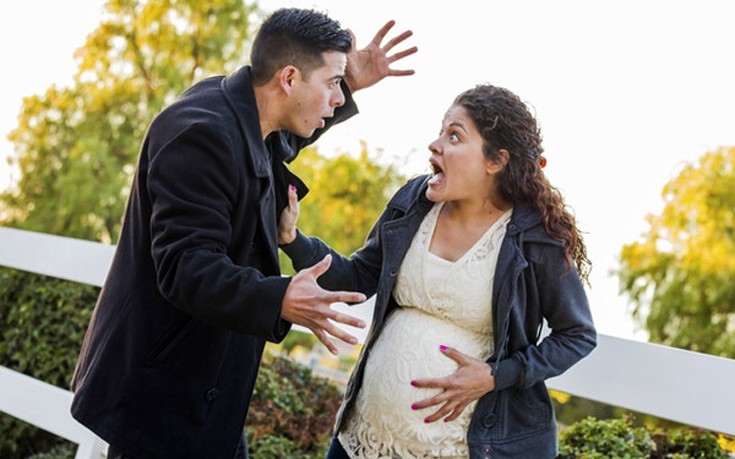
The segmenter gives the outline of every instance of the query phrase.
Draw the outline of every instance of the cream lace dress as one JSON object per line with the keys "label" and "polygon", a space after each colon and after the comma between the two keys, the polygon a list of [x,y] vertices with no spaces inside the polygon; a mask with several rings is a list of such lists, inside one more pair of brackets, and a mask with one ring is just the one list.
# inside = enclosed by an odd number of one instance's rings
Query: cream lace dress
{"label": "cream lace dress", "polygon": [[372,348],[365,369],[365,376],[353,410],[338,438],[352,459],[466,458],[469,454],[465,436],[476,402],[468,406],[457,420],[450,422],[437,421],[426,425],[423,420],[439,408],[411,410],[411,404],[437,394],[439,389],[420,389],[409,385],[413,379],[448,376],[458,367],[455,362],[441,353],[439,346],[443,344],[485,361],[492,353],[491,291],[498,253],[512,210],[503,214],[459,260],[450,262],[429,252],[429,247],[442,203],[437,203],[426,216],[412,242],[400,269],[393,295],[400,306],[389,315],[379,338]]}

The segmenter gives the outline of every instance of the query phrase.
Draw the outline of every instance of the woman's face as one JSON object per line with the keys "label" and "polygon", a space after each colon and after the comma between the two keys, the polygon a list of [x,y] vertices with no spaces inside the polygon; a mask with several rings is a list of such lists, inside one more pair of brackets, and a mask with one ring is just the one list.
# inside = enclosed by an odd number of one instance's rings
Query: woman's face
{"label": "woman's face", "polygon": [[483,138],[464,108],[458,105],[452,105],[447,112],[443,120],[439,137],[428,146],[431,153],[430,162],[433,174],[426,195],[428,199],[434,202],[443,201],[486,200],[491,193],[493,182],[492,176],[499,168],[483,155]]}

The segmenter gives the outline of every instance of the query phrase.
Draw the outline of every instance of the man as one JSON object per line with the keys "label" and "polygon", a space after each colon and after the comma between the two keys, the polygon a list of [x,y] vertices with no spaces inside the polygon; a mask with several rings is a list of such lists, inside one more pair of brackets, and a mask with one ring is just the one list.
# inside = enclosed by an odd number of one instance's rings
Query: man
{"label": "man", "polygon": [[109,458],[219,458],[248,457],[243,428],[265,340],[281,341],[293,322],[310,328],[333,353],[337,350],[329,335],[353,344],[357,340],[332,322],[364,327],[362,320],[331,310],[332,302],[364,302],[364,296],[354,292],[330,292],[319,288],[315,279],[329,267],[329,259],[290,278],[280,276],[277,252],[276,217],[285,206],[289,187],[294,185],[302,198],[307,189],[284,165],[328,127],[358,112],[350,94],[390,76],[411,75],[413,70],[393,70],[390,64],[417,51],[415,47],[388,56],[388,52],[411,35],[409,30],[382,44],[394,22],[388,22],[365,49],[353,50],[353,35],[323,14],[308,10],[285,9],[274,12],[261,26],[252,46],[251,63],[228,76],[209,78],[193,86],[153,120],[143,144],[115,256],[84,339],[72,385],[75,394],[71,410],[74,417],[110,444]]}

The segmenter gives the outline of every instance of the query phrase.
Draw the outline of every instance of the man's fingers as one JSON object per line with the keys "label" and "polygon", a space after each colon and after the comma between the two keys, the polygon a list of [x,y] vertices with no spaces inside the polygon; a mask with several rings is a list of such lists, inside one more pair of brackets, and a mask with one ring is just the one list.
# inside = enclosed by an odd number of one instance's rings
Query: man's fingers
{"label": "man's fingers", "polygon": [[392,63],[403,58],[416,53],[418,51],[418,47],[414,46],[414,47],[399,52],[394,54],[388,58],[389,63]]}
{"label": "man's fingers", "polygon": [[386,24],[381,27],[374,37],[371,43],[380,48],[380,44],[390,30],[395,24],[395,20],[389,20]]}
{"label": "man's fingers", "polygon": [[318,277],[325,273],[329,268],[331,264],[332,258],[332,254],[327,254],[324,258],[309,268],[303,270],[311,273],[314,277]]}
{"label": "man's fingers", "polygon": [[361,303],[367,300],[366,296],[362,293],[349,291],[327,291],[327,295],[324,297],[324,301],[331,303]]}
{"label": "man's fingers", "polygon": [[[324,327],[315,326],[310,328],[317,337],[328,349],[332,354],[337,355],[339,351],[330,337],[331,336],[344,342],[351,345],[355,345],[359,342],[356,337],[327,321],[327,325]],[[353,318],[355,322],[363,322],[358,319],[343,314],[343,323],[349,323],[347,319],[348,317],[352,322]]]}
{"label": "man's fingers", "polygon": [[320,328],[321,329],[312,329],[312,331],[315,335],[327,348],[332,355],[338,355],[338,349],[332,341],[324,330]]}
{"label": "man's fingers", "polygon": [[389,76],[410,76],[415,74],[415,70],[389,70],[388,75]]}
{"label": "man's fingers", "polygon": [[329,329],[327,330],[330,335],[348,344],[354,345],[358,344],[358,339],[354,336],[345,331],[340,328],[330,324]]}
{"label": "man's fingers", "polygon": [[357,328],[365,328],[366,325],[364,321],[354,316],[339,312],[334,310],[330,308],[332,313],[328,318],[334,321],[342,324],[351,326]]}
{"label": "man's fingers", "polygon": [[411,37],[413,35],[413,31],[407,30],[395,37],[388,41],[386,44],[382,46],[383,51],[387,54],[388,50],[389,51],[397,45]]}

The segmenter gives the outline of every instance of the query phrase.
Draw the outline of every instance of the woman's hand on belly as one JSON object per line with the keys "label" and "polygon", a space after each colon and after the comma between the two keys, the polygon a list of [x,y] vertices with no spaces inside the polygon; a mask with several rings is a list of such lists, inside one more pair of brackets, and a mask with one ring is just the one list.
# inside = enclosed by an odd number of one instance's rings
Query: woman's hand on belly
{"label": "woman's hand on belly", "polygon": [[445,346],[439,346],[442,353],[456,362],[458,366],[455,372],[445,377],[417,379],[411,382],[412,386],[419,388],[433,388],[442,390],[438,395],[413,403],[411,408],[415,410],[439,406],[438,410],[425,418],[424,422],[429,423],[444,418],[445,422],[454,421],[470,403],[477,400],[487,393],[495,389],[495,380],[490,365],[483,361],[469,356],[453,348]]}

